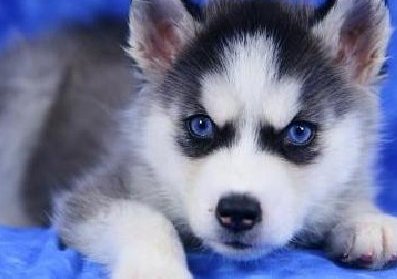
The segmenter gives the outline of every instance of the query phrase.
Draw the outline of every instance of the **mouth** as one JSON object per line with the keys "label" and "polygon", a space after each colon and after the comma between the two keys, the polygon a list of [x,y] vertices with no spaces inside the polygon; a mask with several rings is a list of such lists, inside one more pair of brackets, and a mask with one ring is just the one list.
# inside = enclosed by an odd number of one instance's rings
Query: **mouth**
{"label": "mouth", "polygon": [[255,245],[254,243],[250,243],[244,242],[240,240],[234,240],[224,242],[226,241],[220,242],[216,241],[206,242],[213,251],[226,257],[227,258],[238,261],[250,261],[259,258],[273,250],[272,247],[262,246]]}
{"label": "mouth", "polygon": [[233,249],[238,250],[245,250],[252,249],[254,245],[238,241],[232,241],[230,242],[225,242],[224,245]]}

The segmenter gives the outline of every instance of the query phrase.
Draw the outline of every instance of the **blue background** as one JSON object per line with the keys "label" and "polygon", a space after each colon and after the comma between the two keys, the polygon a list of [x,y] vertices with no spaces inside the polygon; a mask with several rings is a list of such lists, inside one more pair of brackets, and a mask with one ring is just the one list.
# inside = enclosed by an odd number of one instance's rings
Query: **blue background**
{"label": "blue background", "polygon": [[[100,278],[105,276],[104,268],[99,265],[89,262],[76,252],[59,246],[56,234],[52,229],[44,230],[38,229],[24,230],[5,228],[0,228],[0,278]],[[237,264],[220,258],[214,255],[193,254],[189,256],[190,265],[197,278],[312,278],[320,277],[325,278],[397,278],[397,269],[378,272],[370,272],[344,269],[327,260],[321,252],[315,251],[292,251],[284,250],[275,253],[257,262],[250,264]],[[93,22],[98,15],[113,15],[126,19],[129,7],[129,0],[0,0],[0,47],[7,45],[15,38],[23,36],[33,36],[40,32],[44,32],[56,28],[64,23],[75,22]],[[397,43],[395,35],[390,46],[389,78],[384,87],[382,95],[382,104],[384,112],[383,140],[379,163],[379,185],[382,189],[379,199],[379,205],[389,212],[397,216],[397,96],[396,92],[397,84]],[[394,23],[397,18],[397,1],[389,1]]]}

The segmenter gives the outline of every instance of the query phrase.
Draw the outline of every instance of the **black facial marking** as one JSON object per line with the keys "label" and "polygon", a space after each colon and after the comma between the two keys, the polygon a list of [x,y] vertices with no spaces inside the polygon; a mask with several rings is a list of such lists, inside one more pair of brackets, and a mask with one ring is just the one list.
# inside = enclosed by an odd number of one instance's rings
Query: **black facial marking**
{"label": "black facial marking", "polygon": [[222,148],[230,148],[235,140],[236,135],[235,128],[232,123],[226,123],[223,127],[219,127],[215,126],[215,131],[213,139],[200,139],[193,136],[191,134],[189,131],[186,120],[181,120],[179,137],[177,137],[177,141],[183,152],[187,156],[193,158],[199,158],[207,156],[213,152]]}
{"label": "black facial marking", "polygon": [[285,159],[297,165],[308,165],[314,162],[316,158],[320,155],[320,147],[318,141],[318,137],[319,129],[316,129],[316,134],[312,141],[308,145],[304,146],[296,146],[287,142],[285,139],[286,130],[277,130],[270,126],[263,126],[260,131],[258,141],[259,139],[259,146],[265,151],[274,153],[281,156]]}
{"label": "black facial marking", "polygon": [[[312,33],[310,23],[311,15],[298,8],[285,8],[285,2],[256,0],[234,1],[217,0],[215,8],[206,10],[203,19],[202,28],[176,59],[172,67],[168,72],[157,92],[164,108],[176,108],[181,120],[197,113],[206,113],[201,102],[202,90],[201,80],[203,76],[225,72],[225,49],[232,47],[232,42],[243,40],[248,35],[260,35],[272,39],[277,47],[277,60],[279,67],[278,77],[281,83],[283,77],[294,78],[303,82],[300,98],[301,113],[297,117],[311,122],[320,124],[325,121],[329,112],[337,117],[342,116],[349,111],[357,99],[347,85],[342,72],[328,55],[322,44]],[[187,156],[197,158],[207,155],[220,148],[229,147],[235,140],[237,129],[230,123],[223,127],[217,127],[216,138],[210,141],[202,141],[191,138],[186,129],[182,124],[176,137],[176,142]],[[283,146],[276,139],[277,132],[264,128],[261,132],[262,144],[264,148],[275,150],[279,154],[298,164],[306,164],[312,162],[321,151],[316,139],[311,146],[304,147]],[[328,1],[317,10],[317,17],[325,16],[332,7],[334,1]]]}

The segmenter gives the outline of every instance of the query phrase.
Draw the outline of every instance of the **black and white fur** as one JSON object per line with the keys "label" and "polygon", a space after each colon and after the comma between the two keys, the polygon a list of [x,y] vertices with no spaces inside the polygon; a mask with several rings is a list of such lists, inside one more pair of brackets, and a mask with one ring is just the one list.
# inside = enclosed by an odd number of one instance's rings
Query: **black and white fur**
{"label": "black and white fur", "polygon": [[[108,265],[112,278],[192,278],[186,263],[181,239],[199,239],[203,245],[223,255],[241,260],[256,258],[291,242],[304,244],[323,243],[330,256],[346,263],[357,263],[364,267],[378,269],[397,260],[397,220],[375,207],[374,163],[376,159],[379,120],[378,89],[391,30],[388,10],[383,0],[350,0],[328,1],[318,10],[304,5],[295,6],[277,1],[245,0],[214,0],[200,13],[190,14],[179,0],[136,0],[132,4],[128,53],[138,65],[130,69],[133,86],[124,75],[128,70],[118,52],[104,51],[103,41],[90,37],[91,47],[100,51],[94,53],[78,44],[71,53],[80,53],[78,66],[51,69],[46,82],[21,91],[36,92],[33,88],[47,86],[49,92],[64,92],[57,95],[48,93],[44,103],[34,102],[35,111],[18,122],[32,130],[22,143],[2,135],[0,173],[7,173],[4,165],[27,160],[11,150],[23,147],[36,152],[30,162],[22,164],[37,181],[35,185],[53,183],[56,189],[46,190],[45,208],[53,210],[52,219],[64,241],[93,259]],[[230,233],[220,226],[215,213],[220,199],[231,194],[252,197],[260,203],[263,219],[251,230],[241,234]],[[316,137],[310,146],[289,148],[280,143],[282,132],[293,120],[304,120],[316,124]],[[217,137],[204,147],[192,139],[184,124],[185,119],[198,114],[209,115],[217,128]],[[57,153],[62,151],[66,133],[76,135],[76,128],[80,133],[65,154],[84,154],[67,166],[67,179],[46,179],[64,168]],[[5,119],[19,108],[23,99],[9,98],[1,102],[2,116],[1,129],[15,131]],[[86,117],[90,105],[82,104],[77,114],[71,112],[85,99],[87,92],[92,92],[92,108],[100,107],[96,113]],[[62,111],[73,120],[50,126],[58,111]],[[8,76],[6,90],[15,89],[16,83],[35,81]],[[31,181],[19,172],[16,177],[30,185]],[[41,142],[43,138],[53,145],[51,150]],[[111,127],[120,122],[121,134]],[[39,147],[33,149],[31,141],[37,138]],[[34,171],[35,162],[41,162],[41,169]],[[112,106],[105,97],[116,97]],[[88,70],[86,78],[76,69]],[[229,243],[245,243],[243,249]],[[97,74],[101,64],[106,74]],[[18,214],[31,221],[20,209]],[[52,167],[46,177],[46,166]],[[8,66],[1,70],[10,73]]]}

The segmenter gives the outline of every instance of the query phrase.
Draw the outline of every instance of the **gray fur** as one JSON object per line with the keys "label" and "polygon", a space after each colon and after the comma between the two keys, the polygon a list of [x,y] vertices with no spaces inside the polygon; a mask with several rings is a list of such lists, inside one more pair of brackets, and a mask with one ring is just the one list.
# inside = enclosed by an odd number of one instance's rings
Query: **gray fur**
{"label": "gray fur", "polygon": [[[9,185],[4,188],[17,192],[19,202],[15,202],[15,206],[23,209],[33,223],[48,223],[48,218],[51,214],[51,195],[63,189],[70,189],[73,179],[97,164],[98,160],[106,154],[105,142],[113,141],[119,132],[116,113],[132,98],[133,87],[131,71],[132,63],[123,53],[122,48],[125,27],[121,24],[109,23],[100,26],[96,29],[90,28],[72,28],[59,35],[48,35],[43,38],[19,43],[17,47],[9,50],[2,54],[0,66],[1,101],[3,114],[11,107],[18,106],[18,110],[11,113],[18,113],[19,117],[7,115],[12,122],[5,123],[2,129],[2,141],[13,141],[3,145],[2,158],[12,158],[2,161],[1,172],[7,173]],[[6,201],[1,203],[1,221],[8,220],[7,214],[12,211],[5,195],[1,195]],[[13,135],[8,130],[20,133]],[[15,152],[8,155],[4,152]],[[42,115],[39,119],[34,115]],[[8,139],[8,136],[16,137]]]}

